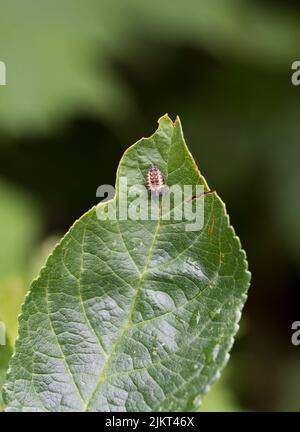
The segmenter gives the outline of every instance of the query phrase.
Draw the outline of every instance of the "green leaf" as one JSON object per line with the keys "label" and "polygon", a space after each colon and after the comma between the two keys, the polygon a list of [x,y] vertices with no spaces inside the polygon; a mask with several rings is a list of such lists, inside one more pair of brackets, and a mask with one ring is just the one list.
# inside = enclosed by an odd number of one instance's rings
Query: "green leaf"
{"label": "green leaf", "polygon": [[[185,231],[186,221],[163,220],[161,210],[159,220],[138,221],[128,220],[99,220],[94,207],[75,223],[49,258],[38,279],[34,281],[22,311],[15,354],[12,361],[4,394],[8,411],[156,411],[197,410],[203,396],[219,375],[227,360],[250,280],[244,253],[226,215],[224,205],[215,192],[204,196],[204,228],[199,231]],[[160,167],[168,186],[190,184],[207,186],[185,144],[179,119],[173,124],[167,115],[160,119],[158,130],[149,138],[143,138],[125,152],[118,169],[117,178],[126,177],[129,186],[144,183],[150,164]],[[117,188],[115,200],[98,205],[103,212],[113,203],[120,204],[120,192]]]}

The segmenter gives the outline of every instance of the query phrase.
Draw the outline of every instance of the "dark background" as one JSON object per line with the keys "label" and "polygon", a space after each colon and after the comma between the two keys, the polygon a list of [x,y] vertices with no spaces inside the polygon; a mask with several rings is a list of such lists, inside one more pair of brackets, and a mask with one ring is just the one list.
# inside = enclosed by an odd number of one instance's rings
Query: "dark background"
{"label": "dark background", "polygon": [[95,189],[103,183],[114,184],[116,168],[124,150],[142,136],[149,136],[157,128],[157,119],[166,112],[172,117],[180,116],[188,144],[210,187],[216,190],[225,202],[233,224],[247,253],[252,277],[252,285],[231,360],[222,377],[204,401],[203,410],[300,410],[300,348],[291,344],[292,322],[300,319],[299,301],[300,259],[299,200],[300,178],[300,88],[291,84],[291,64],[300,58],[300,10],[298,2],[288,1],[229,0],[145,1],[140,0],[30,1],[2,0],[0,6],[0,60],[7,64],[7,85],[0,88],[0,316],[7,325],[9,337],[13,344],[17,330],[16,317],[30,281],[36,275],[53,245],[75,220],[97,202]]}

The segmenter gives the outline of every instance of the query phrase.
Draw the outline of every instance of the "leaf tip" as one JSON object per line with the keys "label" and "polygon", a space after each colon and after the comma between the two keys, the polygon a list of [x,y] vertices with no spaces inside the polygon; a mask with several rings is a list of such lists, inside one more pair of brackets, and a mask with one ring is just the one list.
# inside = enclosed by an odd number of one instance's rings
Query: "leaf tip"
{"label": "leaf tip", "polygon": [[161,116],[158,120],[158,123],[160,127],[164,126],[165,125],[169,126],[172,125],[173,127],[173,122],[169,115],[167,114],[169,113],[165,113],[165,114]]}

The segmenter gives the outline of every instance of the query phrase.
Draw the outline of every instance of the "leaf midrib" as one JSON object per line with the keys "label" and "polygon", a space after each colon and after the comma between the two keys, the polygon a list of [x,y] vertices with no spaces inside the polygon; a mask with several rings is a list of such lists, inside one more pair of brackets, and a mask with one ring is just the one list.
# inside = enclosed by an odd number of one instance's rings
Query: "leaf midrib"
{"label": "leaf midrib", "polygon": [[[107,378],[106,371],[111,363],[113,357],[115,353],[116,348],[129,328],[132,323],[132,316],[141,288],[145,275],[147,271],[153,255],[153,252],[157,237],[158,236],[161,224],[162,209],[160,205],[160,213],[153,238],[149,249],[147,258],[142,272],[137,268],[136,264],[131,255],[127,247],[125,242],[120,228],[118,218],[117,221],[118,226],[121,236],[122,240],[129,256],[136,268],[139,272],[139,279],[133,299],[129,311],[127,319],[123,327],[113,345],[110,352],[107,357],[101,373],[98,379],[94,389],[91,394],[84,406],[84,411],[88,411],[91,403],[97,391],[102,383]],[[168,178],[169,173],[168,169],[169,163],[169,158],[171,150],[174,133],[174,127],[173,129],[168,154],[167,162],[166,167],[167,165],[166,182]],[[117,176],[117,183],[118,181],[118,174]],[[139,161],[137,158],[138,163],[139,165]]]}

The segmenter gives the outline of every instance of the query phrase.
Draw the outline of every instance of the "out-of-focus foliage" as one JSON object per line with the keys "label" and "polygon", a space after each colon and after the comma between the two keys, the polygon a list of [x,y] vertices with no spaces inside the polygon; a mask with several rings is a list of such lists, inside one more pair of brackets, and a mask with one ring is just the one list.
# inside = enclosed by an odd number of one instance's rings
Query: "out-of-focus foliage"
{"label": "out-of-focus foliage", "polygon": [[[112,2],[108,0],[55,0],[31,1],[2,0],[0,10],[0,59],[7,65],[7,87],[0,86],[0,148],[1,178],[18,185],[18,198],[5,180],[5,193],[0,187],[0,315],[6,320],[12,343],[16,333],[16,316],[31,278],[41,266],[35,263],[47,248],[49,236],[66,230],[75,219],[96,202],[95,189],[102,183],[113,183],[115,170],[126,143],[132,143],[142,134],[150,134],[154,119],[167,111],[172,116],[179,114],[184,122],[188,143],[203,173],[227,204],[231,219],[248,253],[253,282],[246,308],[247,331],[233,351],[228,378],[213,388],[203,403],[203,409],[267,409],[300,409],[297,385],[299,348],[290,344],[291,321],[299,320],[300,286],[300,211],[298,195],[300,189],[299,148],[300,87],[291,86],[291,63],[299,59],[300,9],[296,2],[284,0],[220,0],[154,1],[126,0]],[[22,212],[16,205],[26,201],[26,218],[18,217]],[[39,215],[28,196],[33,197],[40,210]],[[13,198],[8,212],[6,203],[11,193]],[[105,157],[112,164],[102,164]]]}
{"label": "out-of-focus foliage", "polygon": [[1,180],[0,185],[0,195],[1,199],[0,214],[0,236],[1,240],[0,255],[0,314],[7,328],[7,331],[11,341],[14,341],[17,333],[17,316],[26,291],[27,285],[29,281],[28,267],[31,253],[34,242],[37,238],[39,231],[40,223],[36,206],[33,199],[26,193],[21,188],[17,188]]}
{"label": "out-of-focus foliage", "polygon": [[77,111],[98,114],[110,122],[117,123],[136,113],[137,109],[131,90],[113,67],[115,61],[134,56],[145,51],[145,41],[151,40],[157,44],[166,43],[189,43],[206,49],[220,59],[225,57],[238,58],[256,63],[269,63],[269,67],[275,67],[283,61],[289,62],[298,52],[299,27],[292,14],[283,14],[281,9],[271,9],[251,0],[226,0],[214,1],[208,0],[166,1],[154,0],[148,3],[137,0],[122,0],[113,3],[109,0],[72,0],[33,1],[3,0],[1,4],[0,27],[1,31],[0,46],[1,60],[7,64],[7,87],[1,92],[0,123],[3,129],[13,133],[48,127]]}
{"label": "out-of-focus foliage", "polygon": [[14,276],[16,271],[21,274],[26,270],[28,251],[32,244],[33,240],[36,236],[38,231],[40,222],[37,214],[36,205],[30,195],[20,188],[15,187],[7,182],[0,181],[0,195],[1,199],[0,214],[0,221],[1,219],[0,230],[1,245],[0,254],[0,279]]}
{"label": "out-of-focus foliage", "polygon": [[283,364],[283,368],[284,372],[283,375],[280,400],[276,409],[284,411],[299,411],[300,389],[300,367],[299,369],[300,357],[298,352],[298,355],[291,355],[288,359],[284,360]]}
{"label": "out-of-focus foliage", "polygon": [[229,386],[227,376],[228,378],[228,370],[230,370],[230,363],[225,372],[222,376],[220,380],[215,384],[213,386],[209,392],[205,397],[201,406],[198,411],[207,412],[212,412],[217,411],[222,412],[231,411],[242,411],[243,409],[237,402],[236,398],[232,390]]}

